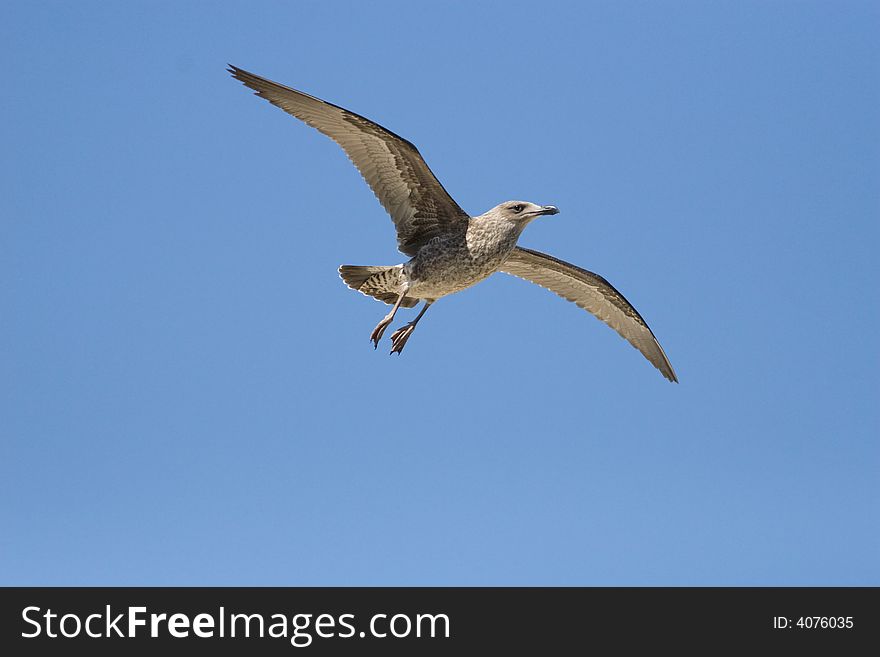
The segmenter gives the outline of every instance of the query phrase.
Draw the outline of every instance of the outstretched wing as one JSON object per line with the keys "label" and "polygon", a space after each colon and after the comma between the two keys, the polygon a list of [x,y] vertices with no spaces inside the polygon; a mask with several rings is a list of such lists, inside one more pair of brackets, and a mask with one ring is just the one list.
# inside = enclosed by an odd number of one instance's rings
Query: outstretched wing
{"label": "outstretched wing", "polygon": [[673,369],[661,346],[644,320],[630,303],[606,280],[600,276],[548,255],[517,246],[499,270],[524,279],[546,288],[586,310],[607,324],[636,348],[671,382],[678,381]]}
{"label": "outstretched wing", "polygon": [[435,236],[454,230],[457,223],[467,222],[469,218],[438,181],[413,144],[375,123],[350,111],[230,65],[229,72],[258,95],[331,138],[341,146],[392,218],[397,230],[399,250],[413,257],[420,247]]}

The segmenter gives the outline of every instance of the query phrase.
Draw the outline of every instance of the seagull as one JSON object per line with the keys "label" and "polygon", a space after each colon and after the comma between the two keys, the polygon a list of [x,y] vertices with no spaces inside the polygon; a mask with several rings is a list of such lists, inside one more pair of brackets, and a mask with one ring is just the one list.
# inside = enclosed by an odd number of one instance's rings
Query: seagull
{"label": "seagull", "polygon": [[339,274],[348,287],[393,306],[369,336],[375,349],[400,308],[410,308],[425,302],[417,316],[391,335],[391,352],[400,354],[427,309],[441,298],[473,286],[499,270],[544,287],[596,316],[629,342],[671,382],[679,381],[668,359],[647,323],[623,295],[601,276],[541,252],[517,246],[517,241],[526,226],[536,218],[559,213],[558,207],[515,200],[502,203],[479,216],[469,216],[446,191],[412,143],[372,121],[344,108],[230,65],[227,71],[259,96],[334,140],[352,161],[392,219],[396,229],[399,250],[411,259],[393,266],[340,266]]}

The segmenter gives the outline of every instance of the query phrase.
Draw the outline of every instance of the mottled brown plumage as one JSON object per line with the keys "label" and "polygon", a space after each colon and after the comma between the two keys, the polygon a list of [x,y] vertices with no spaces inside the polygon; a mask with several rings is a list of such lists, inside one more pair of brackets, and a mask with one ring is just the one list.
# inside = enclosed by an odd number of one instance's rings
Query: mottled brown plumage
{"label": "mottled brown plumage", "polygon": [[231,74],[262,97],[336,141],[351,159],[392,219],[396,227],[399,249],[411,258],[408,262],[392,266],[341,266],[338,272],[348,286],[393,306],[370,336],[376,347],[399,307],[412,307],[422,300],[426,303],[416,318],[392,334],[392,353],[400,353],[427,308],[438,299],[470,287],[498,270],[534,282],[577,304],[613,328],[643,354],[669,381],[678,381],[672,367],[646,322],[626,299],[602,277],[547,255],[515,245],[524,228],[538,216],[557,214],[557,208],[510,200],[472,218],[457,205],[433,174],[413,144],[381,126],[350,111],[230,65]]}

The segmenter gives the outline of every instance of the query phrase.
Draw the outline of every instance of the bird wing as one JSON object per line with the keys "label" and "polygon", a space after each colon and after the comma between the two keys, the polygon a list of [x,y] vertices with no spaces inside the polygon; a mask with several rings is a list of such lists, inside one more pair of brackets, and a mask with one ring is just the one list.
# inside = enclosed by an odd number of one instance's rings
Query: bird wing
{"label": "bird wing", "polygon": [[370,120],[340,107],[230,65],[229,72],[258,95],[331,138],[343,149],[369,185],[394,222],[397,232],[399,250],[413,257],[422,245],[434,237],[454,229],[455,224],[466,223],[469,218],[438,181],[413,144]]}
{"label": "bird wing", "polygon": [[591,313],[611,327],[637,349],[671,382],[678,381],[673,369],[661,346],[644,320],[630,303],[606,280],[598,275],[548,255],[533,250],[516,247],[501,267],[501,271],[524,279],[548,289]]}

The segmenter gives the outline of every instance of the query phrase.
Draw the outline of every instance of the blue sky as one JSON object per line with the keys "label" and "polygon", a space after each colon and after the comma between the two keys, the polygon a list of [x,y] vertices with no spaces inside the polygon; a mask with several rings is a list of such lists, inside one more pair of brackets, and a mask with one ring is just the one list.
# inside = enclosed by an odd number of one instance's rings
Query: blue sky
{"label": "blue sky", "polygon": [[[880,8],[873,2],[398,3],[7,2],[0,5],[0,51],[4,65],[0,125],[0,583],[43,585],[880,585],[880,447],[877,248],[880,207]],[[631,300],[658,335],[682,382],[670,385],[633,349],[596,319],[538,287],[500,274],[431,308],[400,358],[372,349],[367,337],[387,308],[344,287],[337,265],[399,263],[391,221],[335,144],[251,94],[224,71],[229,62],[367,115],[414,142],[450,193],[473,215],[511,197],[560,206],[561,214],[531,224],[519,242],[603,274]]]}

